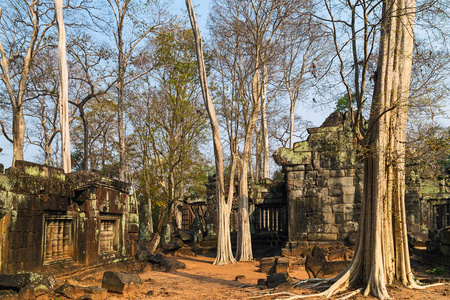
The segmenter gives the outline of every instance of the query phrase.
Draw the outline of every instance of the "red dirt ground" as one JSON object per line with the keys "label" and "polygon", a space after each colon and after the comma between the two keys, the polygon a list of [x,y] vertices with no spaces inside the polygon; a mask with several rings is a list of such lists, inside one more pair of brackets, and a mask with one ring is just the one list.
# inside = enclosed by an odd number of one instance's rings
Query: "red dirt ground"
{"label": "red dirt ground", "polygon": [[[269,293],[277,292],[272,289],[260,290],[257,286],[258,279],[266,278],[266,274],[259,272],[259,261],[221,266],[212,265],[214,258],[203,256],[179,256],[178,259],[186,264],[186,269],[170,273],[152,271],[149,265],[139,274],[143,282],[141,288],[127,295],[108,293],[108,299],[200,299],[204,300],[235,299],[247,299],[255,297],[259,299],[277,299]],[[402,287],[400,283],[389,287],[389,293],[393,299],[414,299],[418,300],[437,299],[450,299],[450,285],[444,285],[423,290],[413,290]],[[100,270],[77,281],[69,279],[63,280],[74,285],[95,286],[101,286],[101,280],[103,272]],[[308,278],[303,266],[295,266],[289,273],[290,277],[298,279],[304,279]],[[302,289],[294,289],[290,291],[296,294],[310,294],[316,292]],[[374,299],[376,298],[357,295],[349,299]],[[239,282],[235,280],[237,275],[245,275],[244,279]],[[315,296],[307,299],[320,299]],[[61,278],[58,283],[64,283]],[[287,297],[280,297],[278,299],[284,299]]]}

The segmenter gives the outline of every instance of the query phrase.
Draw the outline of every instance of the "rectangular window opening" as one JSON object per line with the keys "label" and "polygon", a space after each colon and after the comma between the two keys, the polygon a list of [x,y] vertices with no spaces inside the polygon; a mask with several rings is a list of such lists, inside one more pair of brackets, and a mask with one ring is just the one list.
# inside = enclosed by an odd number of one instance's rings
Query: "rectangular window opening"
{"label": "rectangular window opening", "polygon": [[105,253],[109,252],[118,251],[118,227],[119,221],[118,223],[119,217],[102,217],[100,221],[100,226],[99,249],[99,253]]}
{"label": "rectangular window opening", "polygon": [[45,228],[44,229],[45,236],[44,237],[44,264],[48,264],[50,263],[68,259],[72,259],[72,227],[73,219],[65,217],[55,216],[46,216],[44,224]]}

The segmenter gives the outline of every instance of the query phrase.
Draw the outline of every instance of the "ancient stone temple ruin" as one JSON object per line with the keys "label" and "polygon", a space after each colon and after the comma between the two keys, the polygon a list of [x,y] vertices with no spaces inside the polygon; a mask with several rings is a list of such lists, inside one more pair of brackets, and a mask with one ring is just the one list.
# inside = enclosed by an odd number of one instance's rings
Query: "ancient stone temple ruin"
{"label": "ancient stone temple ruin", "polygon": [[[362,159],[355,149],[355,144],[352,133],[352,124],[350,114],[337,112],[330,115],[321,127],[308,129],[309,136],[307,140],[296,143],[292,149],[281,148],[275,152],[274,158],[277,163],[282,166],[286,181],[285,185],[287,197],[288,241],[286,248],[292,250],[301,245],[306,245],[311,242],[316,242],[320,243],[354,241],[358,226],[363,188],[363,164]],[[408,224],[408,231],[412,233],[428,233],[428,229],[439,229],[450,225],[450,181],[447,177],[423,179],[409,170],[407,174],[407,187],[405,200]]]}
{"label": "ancient stone temple ruin", "polygon": [[291,243],[311,241],[344,241],[357,231],[361,201],[363,173],[362,164],[357,158],[354,148],[350,115],[339,113],[333,113],[324,123],[321,127],[308,129],[309,137],[307,141],[299,142],[295,144],[293,149],[280,148],[274,155],[275,162],[283,167],[283,171],[286,175],[287,204],[288,218],[288,238]]}
{"label": "ancient stone temple ruin", "polygon": [[7,169],[5,174],[0,174],[0,271],[6,273],[24,271],[41,271],[47,268],[58,268],[70,266],[89,266],[130,259],[135,255],[139,223],[137,212],[137,204],[134,198],[129,196],[127,184],[114,180],[106,179],[94,173],[77,172],[66,174],[59,169],[18,160],[15,167]]}

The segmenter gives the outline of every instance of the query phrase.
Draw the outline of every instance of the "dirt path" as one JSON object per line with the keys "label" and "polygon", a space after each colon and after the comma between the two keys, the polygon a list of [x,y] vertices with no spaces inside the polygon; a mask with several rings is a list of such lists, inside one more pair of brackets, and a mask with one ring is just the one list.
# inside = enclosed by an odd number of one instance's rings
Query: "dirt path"
{"label": "dirt path", "polygon": [[[140,289],[128,295],[123,295],[108,293],[108,299],[199,299],[203,300],[238,299],[246,299],[274,291],[272,290],[259,290],[256,286],[258,279],[265,279],[266,275],[259,272],[259,261],[223,266],[212,265],[214,258],[202,256],[184,256],[176,258],[186,264],[186,269],[170,273],[152,271],[149,265],[139,274],[144,283]],[[389,287],[389,293],[393,299],[430,300],[439,299],[450,299],[450,286],[448,285],[422,290],[412,290],[396,285]],[[102,272],[98,272],[80,281],[84,285],[92,285],[101,286]],[[299,279],[304,279],[308,277],[303,267],[297,267],[290,271],[290,276]],[[294,289],[293,292],[297,294],[308,294],[313,292],[306,290]],[[349,299],[376,299],[359,295]],[[244,275],[245,279],[238,281],[234,280],[239,275]],[[269,296],[259,299],[275,299]],[[320,299],[316,297],[307,299]]]}

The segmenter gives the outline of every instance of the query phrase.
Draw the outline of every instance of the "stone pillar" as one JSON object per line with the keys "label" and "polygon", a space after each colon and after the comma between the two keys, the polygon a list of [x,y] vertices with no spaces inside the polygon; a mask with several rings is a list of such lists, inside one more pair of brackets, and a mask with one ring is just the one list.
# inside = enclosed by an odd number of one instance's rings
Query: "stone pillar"
{"label": "stone pillar", "polygon": [[302,241],[307,239],[307,214],[305,196],[305,186],[304,182],[305,174],[305,165],[296,165],[294,166],[285,166],[286,176],[287,203],[288,231],[288,235],[289,241]]}

